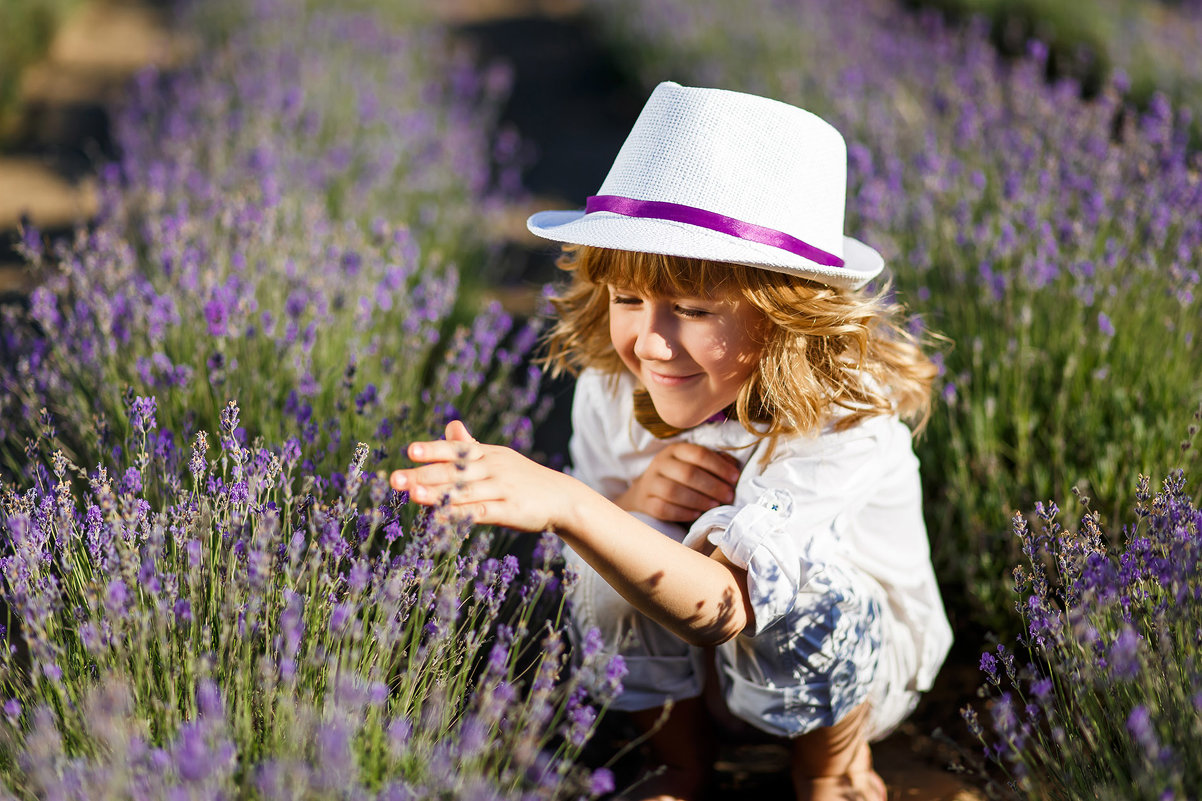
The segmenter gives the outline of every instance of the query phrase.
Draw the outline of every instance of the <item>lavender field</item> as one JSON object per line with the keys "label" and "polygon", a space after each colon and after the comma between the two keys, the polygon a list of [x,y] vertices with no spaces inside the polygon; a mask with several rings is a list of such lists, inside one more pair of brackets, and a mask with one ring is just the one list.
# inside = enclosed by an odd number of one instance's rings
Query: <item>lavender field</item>
{"label": "lavender field", "polygon": [[382,477],[404,445],[461,416],[486,438],[528,448],[538,409],[539,374],[527,366],[538,323],[517,323],[495,306],[473,305],[459,276],[479,269],[489,246],[475,231],[496,159],[485,132],[508,77],[457,55],[437,26],[286,2],[202,5],[179,20],[211,36],[199,62],[175,74],[144,74],[114,121],[123,158],[102,172],[102,215],[73,242],[49,243],[27,230],[26,255],[49,276],[28,305],[4,307],[2,426],[3,505],[0,796],[30,798],[593,797],[613,781],[574,762],[624,672],[592,646],[570,655],[562,634],[555,540],[510,549],[504,536],[417,512]]}
{"label": "lavender field", "polygon": [[[613,791],[614,775],[582,757],[625,670],[592,639],[574,650],[564,636],[563,574],[555,537],[522,538],[419,511],[383,479],[410,440],[438,435],[446,421],[461,416],[478,438],[527,449],[548,403],[531,362],[542,324],[477,301],[493,248],[477,221],[514,184],[514,149],[489,137],[511,73],[476,61],[414,7],[262,0],[180,5],[176,21],[204,39],[197,61],[179,72],[142,75],[113,119],[121,160],[102,169],[100,217],[72,241],[50,242],[29,229],[23,250],[46,278],[25,305],[0,306],[0,627],[0,798],[598,798]],[[1202,579],[1202,492],[1194,478],[1202,396],[1202,158],[1190,148],[1191,111],[1161,95],[1135,107],[1121,73],[1089,100],[1071,80],[1048,81],[1047,49],[1035,41],[1017,61],[998,56],[982,23],[955,24],[881,0],[756,1],[736,15],[723,0],[588,0],[589,13],[614,49],[648,86],[665,79],[776,96],[826,115],[849,139],[849,232],[885,253],[893,293],[915,313],[941,364],[941,403],[919,443],[934,558],[961,644],[980,657],[983,697],[945,727],[981,739],[979,788],[993,797],[1191,799],[1202,795]],[[1187,72],[1191,54],[1161,45]]]}

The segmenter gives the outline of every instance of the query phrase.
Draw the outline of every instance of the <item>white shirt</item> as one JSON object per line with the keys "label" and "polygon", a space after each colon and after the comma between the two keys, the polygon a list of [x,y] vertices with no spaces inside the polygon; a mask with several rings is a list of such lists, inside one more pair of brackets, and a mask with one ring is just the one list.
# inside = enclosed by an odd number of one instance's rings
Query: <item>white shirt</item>
{"label": "white shirt", "polygon": [[707,511],[691,526],[683,543],[693,545],[707,538],[735,564],[746,569],[758,633],[781,616],[806,580],[806,565],[835,560],[867,575],[884,589],[890,609],[886,642],[893,643],[896,675],[890,678],[912,692],[929,690],[953,640],[934,575],[922,511],[918,460],[912,451],[910,430],[894,416],[875,416],[841,432],[828,425],[819,435],[781,437],[767,462],[768,440],[755,437],[734,420],[706,424],[660,440],[633,420],[633,377],[626,373],[614,380],[595,370],[585,370],[577,381],[573,409],[572,474],[605,496],[615,498],[646,470],[655,454],[672,443],[684,441],[732,454],[743,467],[732,504]]}

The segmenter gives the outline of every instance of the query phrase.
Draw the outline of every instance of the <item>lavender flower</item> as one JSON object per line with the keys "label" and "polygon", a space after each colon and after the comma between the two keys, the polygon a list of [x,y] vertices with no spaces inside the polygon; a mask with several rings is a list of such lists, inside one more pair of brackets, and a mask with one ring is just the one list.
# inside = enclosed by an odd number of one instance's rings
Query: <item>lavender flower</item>
{"label": "lavender flower", "polygon": [[[549,555],[529,580],[514,557],[498,558],[476,598],[473,584],[491,545],[486,531],[439,528],[380,486],[371,454],[400,453],[403,442],[433,433],[445,415],[462,409],[479,437],[528,436],[538,376],[512,374],[536,339],[494,307],[456,329],[462,305],[453,263],[476,267],[490,149],[483,135],[498,81],[480,80],[434,28],[404,29],[360,13],[259,0],[217,8],[236,20],[231,34],[204,39],[195,64],[141,77],[113,121],[123,160],[100,175],[104,209],[93,227],[37,258],[56,260],[28,316],[5,312],[0,390],[0,533],[5,604],[21,619],[33,677],[4,709],[25,726],[0,768],[0,787],[40,797],[78,797],[82,788],[111,788],[114,798],[239,797],[234,775],[290,798],[334,789],[356,798],[379,786],[416,797],[461,796],[469,786],[510,799],[584,787],[589,777],[570,762],[578,748],[553,741],[556,727],[501,726],[502,720],[562,720],[573,697],[577,743],[588,734],[584,681],[566,673],[562,641],[534,690],[517,661],[558,617]],[[504,615],[511,630],[494,682],[477,689],[466,666],[482,662]],[[509,603],[505,591],[514,584],[538,588],[538,605]],[[86,690],[99,678],[115,690],[89,707]],[[454,770],[430,775],[414,768],[427,757]],[[467,734],[480,747],[458,750],[447,733]],[[382,208],[394,222],[369,227],[362,221]],[[200,24],[212,5],[196,9],[180,25]]]}
{"label": "lavender flower", "polygon": [[[1023,670],[1009,668],[1014,652],[998,650],[1004,673],[989,652],[980,665],[995,693],[990,731],[985,731],[972,708],[964,709],[965,721],[986,746],[986,754],[1011,776],[1026,798],[1044,797],[1053,785],[1075,793],[1110,792],[1133,798],[1183,797],[1202,775],[1202,762],[1189,755],[1196,715],[1192,688],[1197,678],[1197,640],[1170,632],[1198,632],[1202,611],[1199,577],[1202,566],[1202,514],[1190,499],[1183,472],[1177,471],[1164,481],[1161,492],[1152,497],[1142,480],[1133,525],[1126,530],[1124,549],[1109,548],[1095,516],[1088,513],[1075,533],[1059,528],[1052,504],[1041,508],[1042,532],[1023,529],[1024,550],[1033,565],[1053,565],[1057,573],[1041,583],[1028,581],[1019,588],[1037,603],[1025,603],[1019,608],[1043,621],[1034,629],[1048,636],[1030,637],[1025,643],[1032,662]],[[1019,681],[1024,675],[1028,692],[1023,694]]]}
{"label": "lavender flower", "polygon": [[133,428],[143,433],[155,429],[156,400],[152,397],[136,397],[130,409],[130,421]]}

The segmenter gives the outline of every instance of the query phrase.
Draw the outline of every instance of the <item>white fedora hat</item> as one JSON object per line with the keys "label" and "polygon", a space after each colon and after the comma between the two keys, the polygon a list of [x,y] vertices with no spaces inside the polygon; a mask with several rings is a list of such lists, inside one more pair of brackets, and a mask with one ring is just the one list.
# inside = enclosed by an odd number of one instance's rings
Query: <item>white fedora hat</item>
{"label": "white fedora hat", "polygon": [[533,214],[526,223],[532,233],[554,241],[735,263],[795,274],[833,286],[858,288],[882,272],[883,259],[875,250],[843,233],[847,159],[845,142],[836,129],[812,113],[776,100],[727,90],[684,87],[671,81],[658,84],[617,156],[597,195],[588,198],[585,210],[546,211]]}

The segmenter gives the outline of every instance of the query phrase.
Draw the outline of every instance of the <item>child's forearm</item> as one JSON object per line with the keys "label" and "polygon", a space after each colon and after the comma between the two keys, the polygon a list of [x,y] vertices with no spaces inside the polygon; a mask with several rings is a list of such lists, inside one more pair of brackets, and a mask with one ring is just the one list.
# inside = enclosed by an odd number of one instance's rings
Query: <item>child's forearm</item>
{"label": "child's forearm", "polygon": [[569,491],[574,501],[564,505],[569,511],[552,526],[557,534],[631,604],[690,644],[701,646],[715,645],[731,639],[750,625],[753,617],[747,595],[745,571],[724,560],[720,552],[709,557],[677,542],[649,526],[575,479],[568,479],[575,484]]}
{"label": "child's forearm", "polygon": [[458,420],[447,425],[447,439],[411,443],[407,454],[420,466],[392,471],[390,478],[393,489],[408,492],[412,501],[427,505],[446,504],[448,513],[467,517],[479,523],[500,525],[531,532],[553,530],[631,604],[691,644],[712,645],[727,641],[743,631],[753,620],[744,571],[726,561],[718,550],[710,557],[678,543],[645,524],[579,480],[536,463],[509,448],[477,443]]}

